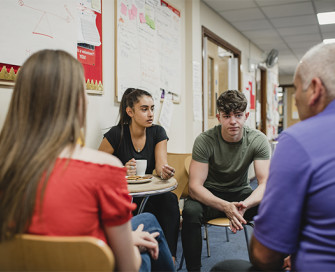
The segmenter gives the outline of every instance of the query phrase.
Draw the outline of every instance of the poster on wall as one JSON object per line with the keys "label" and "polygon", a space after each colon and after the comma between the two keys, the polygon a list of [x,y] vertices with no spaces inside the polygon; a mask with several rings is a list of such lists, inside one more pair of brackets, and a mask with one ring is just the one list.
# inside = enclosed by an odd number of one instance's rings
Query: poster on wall
{"label": "poster on wall", "polygon": [[101,0],[19,0],[15,1],[11,0],[0,0],[1,19],[4,24],[0,29],[0,84],[13,85],[17,73],[20,67],[28,57],[39,50],[48,49],[63,50],[69,53],[78,59],[83,65],[87,83],[86,88],[90,90],[97,90],[102,91],[102,62],[101,19]]}
{"label": "poster on wall", "polygon": [[116,70],[116,95],[119,102],[124,92],[128,88],[140,88],[148,91],[156,97],[160,97],[163,89],[166,94],[180,95],[181,89],[181,33],[180,12],[175,8],[163,0],[117,0],[115,5],[116,15]]}
{"label": "poster on wall", "polygon": [[248,100],[248,109],[251,110],[255,110],[255,90],[253,82],[253,77],[251,76],[246,76],[246,78],[244,84],[244,89],[245,87],[244,93],[246,96]]}

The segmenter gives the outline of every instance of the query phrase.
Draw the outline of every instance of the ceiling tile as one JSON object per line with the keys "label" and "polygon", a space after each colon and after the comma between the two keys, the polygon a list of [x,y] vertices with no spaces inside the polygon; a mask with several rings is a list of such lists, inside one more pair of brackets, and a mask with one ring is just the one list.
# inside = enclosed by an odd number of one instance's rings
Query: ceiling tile
{"label": "ceiling tile", "polygon": [[265,47],[268,49],[270,48],[270,49],[274,48],[280,51],[281,53],[281,50],[286,50],[288,51],[289,49],[285,43],[279,39],[274,42],[271,40],[267,39],[266,41],[256,43],[262,48]]}
{"label": "ceiling tile", "polygon": [[245,31],[252,30],[272,29],[273,29],[272,25],[267,20],[263,19],[265,20],[257,20],[247,21],[235,22],[234,25],[236,28],[243,32]]}
{"label": "ceiling tile", "polygon": [[225,1],[219,0],[203,0],[207,5],[211,7],[218,12],[229,10],[251,8],[255,8],[257,7],[255,3],[253,1],[247,0],[237,0],[239,1],[233,0],[223,0]]}
{"label": "ceiling tile", "polygon": [[320,25],[320,26],[322,33],[333,32],[335,31],[335,24],[329,24],[327,25]]}
{"label": "ceiling tile", "polygon": [[289,46],[292,50],[294,53],[305,52],[310,48],[319,43],[320,42],[302,42],[298,43],[290,43]]}
{"label": "ceiling tile", "polygon": [[220,12],[218,13],[221,15],[226,19],[231,22],[234,23],[234,22],[251,20],[258,19],[265,19],[265,18],[261,11],[257,8],[252,8],[248,9],[244,9],[228,11]]}
{"label": "ceiling tile", "polygon": [[323,34],[323,39],[331,39],[335,38],[335,31],[333,32],[328,32]]}
{"label": "ceiling tile", "polygon": [[255,0],[255,1],[258,5],[263,7],[264,6],[279,5],[284,4],[288,4],[298,2],[304,2],[307,0]]}
{"label": "ceiling tile", "polygon": [[286,17],[280,18],[276,18],[270,19],[274,26],[278,28],[290,27],[299,26],[313,25],[317,24],[317,20],[315,15],[304,15],[302,16]]}
{"label": "ceiling tile", "polygon": [[284,5],[270,6],[266,7],[262,7],[263,12],[265,13],[268,18],[275,18],[286,17],[304,15],[313,15],[314,13],[313,7],[311,3],[307,2],[303,2],[303,3],[290,4]]}
{"label": "ceiling tile", "polygon": [[254,30],[250,31],[244,31],[243,34],[247,36],[257,40],[257,39],[262,38],[279,38],[279,35],[273,30]]}
{"label": "ceiling tile", "polygon": [[317,25],[309,25],[309,26],[291,27],[283,28],[279,28],[277,29],[280,34],[280,35],[285,36],[297,35],[304,34],[309,34],[318,33],[319,31],[319,29]]}
{"label": "ceiling tile", "polygon": [[312,34],[301,35],[287,36],[282,38],[288,43],[301,42],[310,42],[308,41],[315,42],[322,42],[322,39],[320,34],[319,33],[316,33]]}
{"label": "ceiling tile", "polygon": [[314,2],[316,9],[317,13],[324,12],[326,12],[335,11],[335,1],[333,0],[316,0]]}

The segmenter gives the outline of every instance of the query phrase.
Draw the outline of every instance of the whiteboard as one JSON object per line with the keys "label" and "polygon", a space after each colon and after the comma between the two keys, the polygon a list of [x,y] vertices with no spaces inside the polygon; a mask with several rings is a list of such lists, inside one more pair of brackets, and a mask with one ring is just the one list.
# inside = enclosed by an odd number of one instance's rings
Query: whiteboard
{"label": "whiteboard", "polygon": [[75,4],[75,0],[18,0],[0,0],[1,21],[6,25],[0,28],[0,62],[16,65],[21,65],[30,55],[39,50],[47,48],[52,49],[61,49],[67,51],[75,57],[77,56],[77,20],[78,18]]}
{"label": "whiteboard", "polygon": [[160,97],[161,89],[179,95],[181,91],[181,29],[180,12],[161,0],[117,0],[116,10],[116,94],[119,102],[124,92],[128,88],[140,88],[148,91],[155,97]]}

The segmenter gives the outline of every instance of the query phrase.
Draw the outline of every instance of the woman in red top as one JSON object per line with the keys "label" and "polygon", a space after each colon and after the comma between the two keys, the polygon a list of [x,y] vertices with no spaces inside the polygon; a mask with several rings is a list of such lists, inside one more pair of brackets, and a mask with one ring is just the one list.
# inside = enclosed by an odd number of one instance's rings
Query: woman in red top
{"label": "woman in red top", "polygon": [[23,64],[18,75],[6,120],[0,135],[0,242],[13,238],[14,234],[23,233],[57,236],[93,236],[103,240],[110,245],[115,256],[117,271],[137,271],[141,263],[140,249],[149,253],[152,259],[158,259],[159,252],[156,232],[150,233],[142,231],[142,224],[132,233],[130,221],[134,207],[129,196],[125,179],[126,171],[121,162],[114,156],[78,145],[78,139],[84,142],[86,111],[86,103],[83,68],[79,62],[68,53],[57,50],[44,50],[34,54]]}

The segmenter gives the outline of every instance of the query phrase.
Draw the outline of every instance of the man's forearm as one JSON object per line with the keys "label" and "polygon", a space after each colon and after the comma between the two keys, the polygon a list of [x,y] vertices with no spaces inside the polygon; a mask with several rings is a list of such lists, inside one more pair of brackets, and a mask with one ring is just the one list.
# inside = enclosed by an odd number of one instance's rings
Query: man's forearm
{"label": "man's forearm", "polygon": [[208,189],[203,186],[198,186],[200,187],[190,188],[190,196],[194,199],[200,202],[205,205],[224,212],[224,208],[223,208],[228,202],[224,200],[217,197],[211,193]]}
{"label": "man's forearm", "polygon": [[248,209],[257,205],[260,203],[263,197],[266,185],[265,183],[262,183],[255,189],[249,197],[244,200],[244,202]]}

